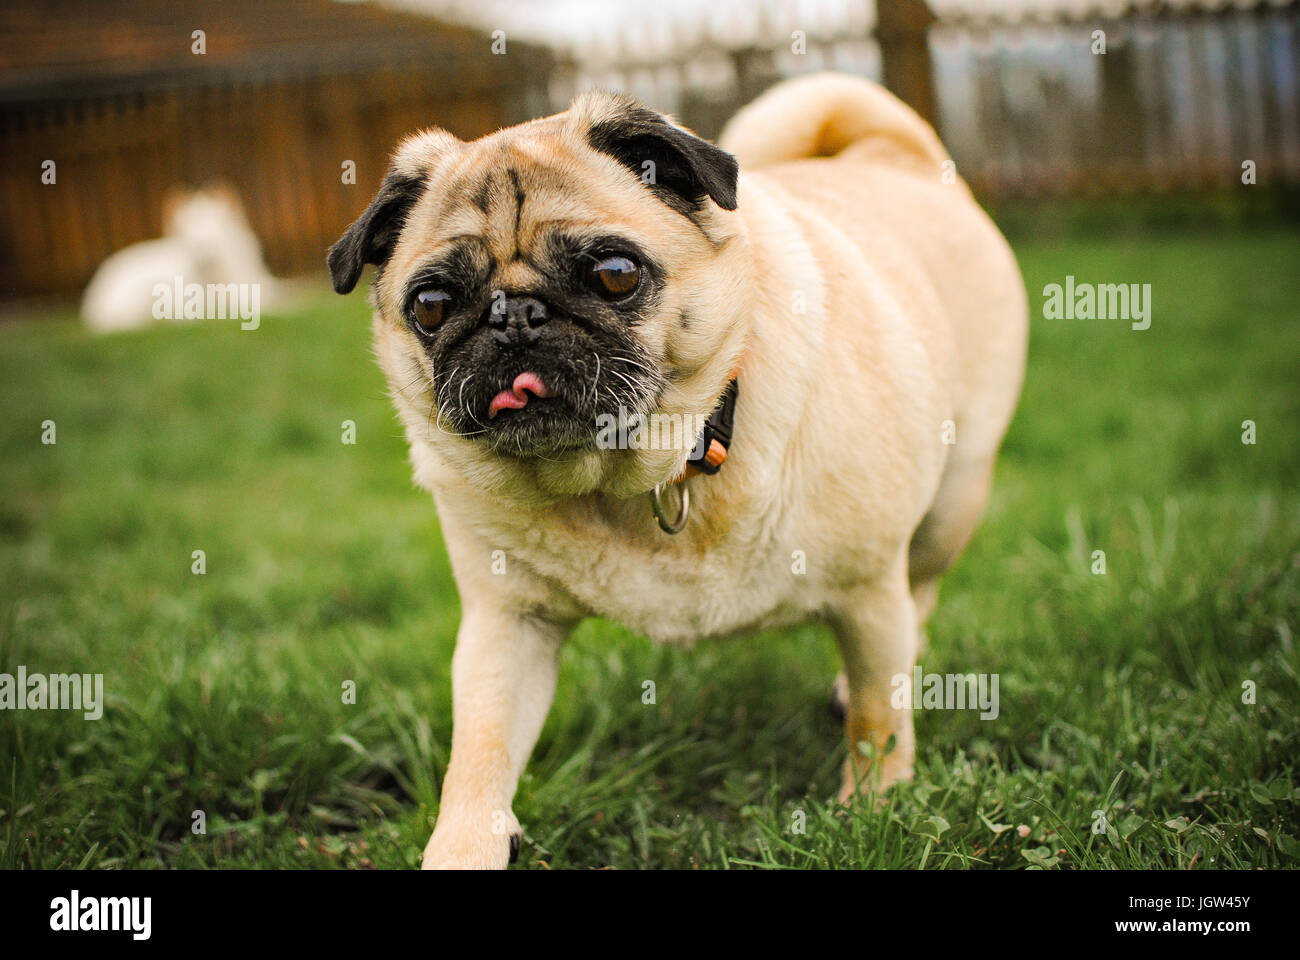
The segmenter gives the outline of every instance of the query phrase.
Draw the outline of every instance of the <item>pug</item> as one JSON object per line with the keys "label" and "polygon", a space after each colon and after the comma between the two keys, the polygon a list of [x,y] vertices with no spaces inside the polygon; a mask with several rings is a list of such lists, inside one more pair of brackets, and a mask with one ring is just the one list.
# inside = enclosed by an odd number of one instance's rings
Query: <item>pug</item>
{"label": "pug", "polygon": [[522,841],[512,798],[554,696],[560,647],[585,616],[608,617],[661,642],[686,644],[817,619],[830,625],[842,657],[841,695],[848,746],[839,799],[884,789],[912,774],[914,745],[911,704],[891,705],[892,678],[911,673],[942,575],[969,541],[988,497],[996,453],[1018,400],[1026,354],[1027,310],[1023,282],[1009,247],[960,179],[932,127],[880,86],[849,76],[824,73],[779,84],[739,112],[715,145],[627,96],[588,91],[563,112],[465,142],[437,128],[404,139],[373,201],[328,252],[335,291],[352,292],[368,263],[377,267],[371,293],[375,349],[408,439],[415,480],[433,494],[463,607],[452,664],[453,738],[436,823],[422,858],[425,868],[505,868]]}

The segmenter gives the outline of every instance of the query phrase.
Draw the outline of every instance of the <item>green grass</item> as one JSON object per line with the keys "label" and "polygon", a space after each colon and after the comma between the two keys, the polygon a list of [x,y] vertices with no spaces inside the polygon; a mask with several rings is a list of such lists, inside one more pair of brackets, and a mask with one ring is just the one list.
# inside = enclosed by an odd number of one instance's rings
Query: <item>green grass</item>
{"label": "green grass", "polygon": [[[520,867],[1290,867],[1300,855],[1300,660],[1293,641],[1300,602],[1297,238],[1280,232],[1026,243],[1019,251],[1034,305],[1047,281],[1151,282],[1155,320],[1144,333],[1120,321],[1034,321],[1028,381],[984,525],[945,587],[923,663],[928,671],[999,673],[1002,713],[992,722],[965,711],[919,713],[916,782],[846,810],[832,803],[845,747],[826,702],[836,658],[826,630],[814,626],[686,651],[659,648],[606,622],[585,623],[565,652],[557,699],[514,806],[526,832]],[[0,867],[414,867],[426,838],[450,744],[449,669],[458,605],[430,499],[411,487],[404,446],[369,351],[364,298],[354,295],[264,323],[255,333],[225,322],[93,340],[68,319],[0,327],[0,671],[103,672],[108,705],[101,721],[61,712],[0,712]],[[38,442],[45,419],[57,422],[57,445]],[[1106,575],[1089,573],[1094,549],[1106,550]],[[356,421],[357,444],[340,443],[342,420]],[[1257,423],[1258,443],[1243,446],[1241,421]],[[191,574],[192,550],[205,550],[207,574]],[[645,679],[657,682],[657,705],[640,701]],[[206,812],[207,834],[191,833],[192,811]],[[1111,829],[1093,834],[1093,810],[1104,810]],[[345,680],[357,683],[356,705],[341,702]],[[1242,703],[1242,681],[1255,683],[1257,703]]]}

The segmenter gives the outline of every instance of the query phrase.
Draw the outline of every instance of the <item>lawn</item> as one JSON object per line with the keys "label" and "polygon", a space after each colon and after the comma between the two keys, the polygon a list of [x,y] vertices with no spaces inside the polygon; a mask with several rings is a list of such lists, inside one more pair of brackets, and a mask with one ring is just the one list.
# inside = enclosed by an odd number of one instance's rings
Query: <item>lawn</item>
{"label": "lawn", "polygon": [[[1226,233],[1020,243],[1018,250],[1036,311],[1049,281],[1150,282],[1154,305],[1151,329],[1133,332],[1126,321],[1034,320],[1028,380],[984,525],[944,588],[923,661],[926,671],[999,674],[1000,716],[928,710],[917,714],[917,778],[879,803],[833,804],[845,745],[826,704],[836,656],[825,628],[814,626],[684,651],[660,648],[607,622],[585,622],[566,649],[555,705],[514,804],[525,833],[518,867],[1216,868],[1300,866],[1300,498],[1296,497],[1300,442],[1300,246],[1292,233]],[[427,837],[450,744],[449,669],[458,604],[430,499],[411,486],[404,445],[368,347],[367,309],[360,295],[324,300],[248,332],[223,322],[94,340],[67,316],[0,327],[0,672],[103,672],[107,706],[99,721],[71,712],[0,712],[0,867],[414,867]],[[40,443],[45,420],[55,421],[56,444]],[[657,703],[641,702],[646,679],[656,681]],[[356,444],[342,443],[343,420],[355,422]],[[1256,443],[1242,443],[1244,420],[1255,422]]]}

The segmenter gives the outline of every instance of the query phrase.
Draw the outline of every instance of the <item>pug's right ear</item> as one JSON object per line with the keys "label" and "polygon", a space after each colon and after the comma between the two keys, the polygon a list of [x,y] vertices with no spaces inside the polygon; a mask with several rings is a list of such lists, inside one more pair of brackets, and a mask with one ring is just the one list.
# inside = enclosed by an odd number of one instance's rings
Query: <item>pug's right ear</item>
{"label": "pug's right ear", "polygon": [[366,264],[380,265],[388,261],[410,208],[423,192],[426,182],[425,176],[406,176],[390,170],[372,202],[360,216],[330,248],[327,259],[334,290],[340,294],[347,294],[354,289]]}
{"label": "pug's right ear", "polygon": [[430,171],[441,158],[461,143],[446,131],[435,128],[409,137],[400,144],[378,192],[368,207],[329,250],[327,260],[335,292],[345,295],[354,289],[366,264],[383,265],[390,257],[410,209],[426,190]]}

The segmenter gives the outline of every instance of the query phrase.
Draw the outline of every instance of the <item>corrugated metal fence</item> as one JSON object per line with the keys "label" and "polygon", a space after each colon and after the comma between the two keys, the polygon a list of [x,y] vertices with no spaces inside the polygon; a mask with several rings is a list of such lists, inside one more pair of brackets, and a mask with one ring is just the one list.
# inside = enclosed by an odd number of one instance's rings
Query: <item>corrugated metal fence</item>
{"label": "corrugated metal fence", "polygon": [[[1253,160],[1259,184],[1300,183],[1300,93],[1297,89],[1299,6],[1138,17],[1088,23],[979,27],[937,25],[931,29],[931,47],[937,83],[940,129],[965,175],[978,190],[997,196],[1208,188],[1241,183],[1242,163]],[[1105,54],[1094,53],[1100,39],[1096,31],[1104,33]]]}
{"label": "corrugated metal fence", "polygon": [[[928,28],[938,128],[964,176],[985,196],[1034,196],[1094,190],[1143,192],[1239,185],[1243,161],[1253,160],[1260,184],[1300,184],[1300,95],[1296,75],[1300,58],[1300,4],[1204,9],[1190,5],[1110,19],[1001,23],[943,19]],[[566,68],[552,98],[558,105],[576,88],[590,82],[624,88],[677,115],[704,136],[715,136],[728,115],[782,76],[827,69],[850,70],[879,80],[896,38],[871,36],[869,25],[808,32],[800,46],[787,24],[773,26],[742,49],[727,48],[706,34],[677,36],[669,54],[656,57],[639,52],[638,36],[630,34],[587,62]],[[1105,33],[1105,54],[1093,53],[1097,30]]]}

